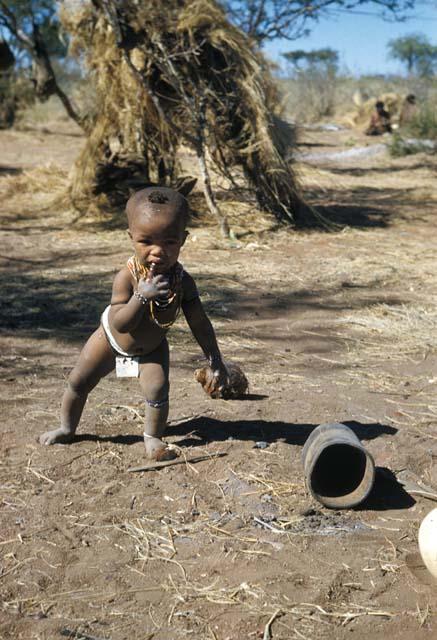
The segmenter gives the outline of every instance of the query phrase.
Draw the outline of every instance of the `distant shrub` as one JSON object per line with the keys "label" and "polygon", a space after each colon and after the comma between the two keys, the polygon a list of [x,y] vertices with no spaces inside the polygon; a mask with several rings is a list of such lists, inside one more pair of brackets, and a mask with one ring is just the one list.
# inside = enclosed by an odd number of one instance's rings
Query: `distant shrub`
{"label": "distant shrub", "polygon": [[338,68],[338,52],[330,48],[323,48],[310,51],[295,50],[282,54],[291,68],[290,85],[293,89],[293,94],[288,96],[288,107],[296,120],[303,122],[313,121],[332,116],[335,109],[335,98]]}
{"label": "distant shrub", "polygon": [[399,134],[396,133],[392,136],[390,144],[389,143],[388,147],[389,152],[392,157],[402,157],[408,155],[413,155],[422,151],[417,146],[406,143],[405,139]]}
{"label": "distant shrub", "polygon": [[409,138],[405,138],[396,132],[392,137],[388,148],[389,152],[392,157],[401,157],[424,152],[434,154],[437,152],[437,143],[433,145],[429,139]]}
{"label": "distant shrub", "polygon": [[293,78],[282,84],[282,89],[286,94],[285,102],[287,111],[293,118],[296,122],[314,122],[327,117],[332,117],[335,111],[337,84],[337,78],[335,69],[330,69],[327,71],[323,71],[317,68],[297,72]]}
{"label": "distant shrub", "polygon": [[0,73],[0,128],[9,128],[13,126],[16,118],[17,112],[21,109],[31,104],[34,100],[33,90],[30,81],[23,75],[21,76],[14,73]]}
{"label": "distant shrub", "polygon": [[415,137],[433,140],[437,140],[437,105],[432,100],[424,104],[408,125],[407,132]]}

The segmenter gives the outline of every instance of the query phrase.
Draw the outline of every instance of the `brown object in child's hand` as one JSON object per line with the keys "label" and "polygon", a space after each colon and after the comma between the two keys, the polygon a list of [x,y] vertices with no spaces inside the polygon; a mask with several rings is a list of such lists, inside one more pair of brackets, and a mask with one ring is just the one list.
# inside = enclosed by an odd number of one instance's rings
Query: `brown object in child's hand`
{"label": "brown object in child's hand", "polygon": [[214,375],[213,371],[209,365],[196,370],[194,375],[196,380],[200,383],[205,391],[211,398],[234,399],[241,397],[248,392],[248,381],[244,373],[240,367],[233,363],[226,362],[225,365],[227,369],[229,377],[229,384],[222,388],[219,388],[218,379]]}

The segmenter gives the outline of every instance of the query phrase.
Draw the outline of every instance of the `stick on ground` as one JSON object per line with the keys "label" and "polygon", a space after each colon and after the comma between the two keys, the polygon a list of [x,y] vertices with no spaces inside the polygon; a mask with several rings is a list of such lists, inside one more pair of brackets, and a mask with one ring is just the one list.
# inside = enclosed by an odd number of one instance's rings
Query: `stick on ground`
{"label": "stick on ground", "polygon": [[157,462],[142,466],[128,468],[128,472],[135,472],[157,470],[168,466],[175,465],[185,464],[186,463],[191,464],[208,460],[219,457],[227,456],[227,452],[217,452],[208,454],[197,456],[181,458],[170,460]]}
{"label": "stick on ground", "polygon": [[272,639],[271,626],[277,617],[278,617],[282,614],[280,609],[278,609],[271,617],[265,626],[263,637],[263,640],[270,640]]}

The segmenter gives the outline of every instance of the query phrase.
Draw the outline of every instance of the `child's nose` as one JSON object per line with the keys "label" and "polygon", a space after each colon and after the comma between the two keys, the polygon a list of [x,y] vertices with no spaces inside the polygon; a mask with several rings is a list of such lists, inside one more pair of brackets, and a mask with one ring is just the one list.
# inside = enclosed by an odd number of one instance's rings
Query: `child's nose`
{"label": "child's nose", "polygon": [[165,255],[165,251],[163,247],[160,245],[156,245],[152,248],[151,252],[152,256],[158,257],[162,257]]}

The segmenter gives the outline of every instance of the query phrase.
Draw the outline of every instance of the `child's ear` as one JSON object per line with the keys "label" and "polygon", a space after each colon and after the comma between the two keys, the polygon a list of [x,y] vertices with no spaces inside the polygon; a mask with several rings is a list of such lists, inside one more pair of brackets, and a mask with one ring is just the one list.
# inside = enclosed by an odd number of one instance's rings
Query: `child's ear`
{"label": "child's ear", "polygon": [[189,232],[188,231],[184,231],[183,239],[182,242],[181,246],[183,246],[184,245],[187,238],[189,234]]}

